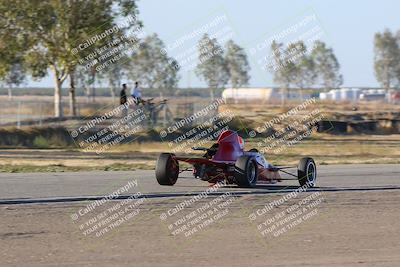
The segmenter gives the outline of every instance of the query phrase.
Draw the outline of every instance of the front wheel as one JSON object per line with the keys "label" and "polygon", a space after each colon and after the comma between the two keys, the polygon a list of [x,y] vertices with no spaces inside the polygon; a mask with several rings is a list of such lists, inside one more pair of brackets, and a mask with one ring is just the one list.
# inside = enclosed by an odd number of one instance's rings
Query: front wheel
{"label": "front wheel", "polygon": [[317,172],[316,165],[313,159],[309,157],[305,157],[300,160],[298,167],[298,180],[301,186],[305,186],[306,185],[309,187],[314,187],[316,184]]}
{"label": "front wheel", "polygon": [[173,157],[174,155],[170,153],[163,153],[159,155],[156,166],[156,178],[159,184],[162,185],[167,185],[171,186],[175,184],[178,178],[179,172],[179,164],[177,160]]}
{"label": "front wheel", "polygon": [[243,156],[239,158],[238,158],[235,164],[235,173],[234,175],[236,184],[241,187],[252,187],[256,185],[257,181],[258,173],[258,169],[256,161],[253,157],[247,156]]}

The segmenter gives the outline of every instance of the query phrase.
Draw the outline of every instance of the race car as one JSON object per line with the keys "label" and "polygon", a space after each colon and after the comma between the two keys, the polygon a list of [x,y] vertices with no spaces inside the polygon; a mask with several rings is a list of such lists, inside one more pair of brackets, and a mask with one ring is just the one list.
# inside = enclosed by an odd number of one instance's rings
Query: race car
{"label": "race car", "polygon": [[[297,167],[297,174],[290,173],[285,169],[296,168],[288,166],[275,166],[269,163],[261,153],[256,149],[244,150],[244,141],[235,131],[227,130],[220,134],[216,143],[209,148],[197,147],[191,148],[195,150],[201,150],[205,152],[202,157],[179,157],[172,153],[161,153],[158,158],[155,171],[157,180],[160,185],[171,186],[175,184],[180,173],[184,171],[192,171],[194,177],[211,183],[215,183],[223,181],[229,184],[235,184],[241,187],[254,187],[258,183],[277,183],[283,180],[279,172],[283,172],[288,174],[294,176],[301,186],[314,187],[316,183],[317,172],[316,165],[313,159],[309,157],[305,157],[301,159]],[[180,170],[179,166],[179,162],[185,162],[190,164],[193,168]]]}

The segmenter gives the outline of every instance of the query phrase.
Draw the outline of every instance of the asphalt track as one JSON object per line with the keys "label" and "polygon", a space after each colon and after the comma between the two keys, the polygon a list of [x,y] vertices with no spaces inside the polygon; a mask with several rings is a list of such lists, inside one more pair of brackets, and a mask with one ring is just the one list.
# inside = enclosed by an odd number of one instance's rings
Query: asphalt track
{"label": "asphalt track", "polygon": [[[112,171],[108,172],[100,171],[93,172],[33,173],[0,173],[0,205],[45,203],[68,202],[74,202],[100,199],[114,192],[132,181],[138,182],[136,187],[129,191],[119,195],[117,199],[124,199],[129,197],[135,192],[140,192],[142,197],[151,198],[183,197],[197,194],[207,189],[208,183],[192,178],[190,173],[182,173],[175,186],[161,186],[156,182],[153,171]],[[363,165],[336,165],[318,166],[318,186],[308,191],[338,192],[343,191],[371,191],[400,190],[400,165],[386,164],[371,164]],[[262,185],[249,189],[239,188],[235,186],[226,186],[211,195],[219,195],[229,191],[237,195],[281,194],[291,191],[299,187],[297,180],[286,180],[281,183],[270,185]],[[285,174],[284,178],[292,178]]]}
{"label": "asphalt track", "polygon": [[[259,266],[298,266],[385,267],[400,266],[400,228],[398,215],[400,198],[400,165],[327,165],[319,167],[318,187],[312,189],[326,192],[322,194],[301,193],[270,211],[265,216],[257,213],[275,200],[283,199],[282,195],[297,188],[299,183],[295,180],[273,185],[260,185],[255,188],[247,189],[230,186],[223,187],[212,194],[217,195],[229,191],[240,196],[225,206],[223,212],[216,210],[213,217],[207,218],[211,209],[202,210],[218,198],[202,198],[176,213],[169,214],[196,193],[203,192],[209,188],[207,183],[189,177],[190,173],[179,179],[176,185],[172,187],[158,185],[152,171],[51,173],[0,173],[0,248],[2,255],[0,266],[20,267],[65,266],[141,266],[145,267],[162,266],[220,266],[224,267]],[[96,206],[97,201],[84,201],[100,199],[133,182],[138,185],[120,195],[119,199],[133,197],[139,192],[149,200],[141,202],[134,215],[119,225],[120,219],[114,219],[114,215],[127,210],[117,208],[121,201],[108,201]],[[280,227],[265,236],[260,231],[260,225],[267,222],[267,218],[274,218],[308,198],[318,195],[320,203],[307,208],[313,210],[301,217],[292,217],[298,210],[288,213],[279,221]],[[175,234],[175,230],[188,225],[192,226],[188,231]],[[108,214],[96,224],[92,224],[93,218],[98,218],[99,214]],[[104,235],[96,237],[98,224],[101,230],[109,229]],[[82,234],[88,229],[93,229],[92,234]],[[89,213],[81,215],[79,211],[86,209]],[[198,213],[195,218],[187,216]],[[194,218],[186,223],[185,218]]]}

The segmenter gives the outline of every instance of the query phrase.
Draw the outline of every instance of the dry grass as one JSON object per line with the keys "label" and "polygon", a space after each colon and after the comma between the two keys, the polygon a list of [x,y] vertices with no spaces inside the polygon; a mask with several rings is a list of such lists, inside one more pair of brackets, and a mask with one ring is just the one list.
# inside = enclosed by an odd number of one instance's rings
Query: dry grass
{"label": "dry grass", "polygon": [[400,163],[400,141],[391,140],[373,139],[374,138],[356,140],[353,138],[345,139],[343,140],[306,140],[291,147],[286,148],[281,152],[271,151],[271,157],[297,163],[298,158],[305,156],[310,156],[316,159],[319,164],[342,164],[377,163]]}
{"label": "dry grass", "polygon": [[[154,169],[156,158],[159,153],[172,151],[167,142],[152,142],[150,143],[134,143],[117,146],[103,154],[87,153],[77,150],[50,150],[46,149],[40,150],[32,150],[28,149],[20,150],[2,150],[0,156],[2,163],[0,171],[11,171],[15,172],[24,171],[68,171],[91,170],[123,170],[146,169]],[[286,147],[281,151],[271,150],[264,153],[268,160],[277,165],[297,164],[300,157],[309,156],[314,158],[318,164],[358,164],[389,163],[400,164],[400,135],[378,136],[332,136],[325,134],[317,134],[311,139],[304,140],[290,147]],[[246,142],[246,149],[259,148],[257,143],[263,140],[257,139]],[[190,154],[191,156],[200,156],[201,152]]]}
{"label": "dry grass", "polygon": [[[176,145],[171,146],[166,142],[147,142],[145,143],[134,143],[115,146],[100,156],[76,150],[73,153],[67,150],[44,150],[37,152],[39,156],[28,157],[24,156],[24,152],[18,153],[5,152],[0,150],[0,157],[2,161],[0,171],[46,171],[50,170],[59,171],[66,170],[117,169],[154,168],[155,160],[159,152],[170,152]],[[296,164],[302,156],[312,156],[320,164],[386,163],[400,163],[400,135],[343,135],[313,134],[312,138],[304,140],[294,146],[286,147],[280,151],[273,150],[265,152],[267,158],[275,164]],[[285,112],[300,103],[295,103],[283,109],[278,105],[271,105],[252,103],[242,103],[240,104],[222,105],[219,110],[221,112],[228,109],[238,116],[239,122],[243,117],[243,126],[248,127],[260,125],[278,114]],[[400,107],[381,103],[359,103],[357,112],[372,113],[379,112],[400,112]],[[350,113],[353,105],[349,103],[337,104],[325,102],[308,107],[310,110],[316,108],[329,115],[337,112]],[[52,98],[47,96],[38,97],[22,96],[14,99],[26,101],[30,100],[47,101],[51,104]],[[261,139],[246,140],[246,149],[259,148],[257,144]],[[111,98],[99,98],[97,100],[100,106],[110,105]],[[90,107],[80,111],[87,114],[94,112]],[[87,100],[83,97],[79,97],[78,102],[83,103]],[[211,146],[210,142],[201,146]],[[181,98],[175,101],[187,101]],[[0,97],[0,102],[7,101]],[[7,110],[7,112],[15,112],[15,110]],[[193,153],[193,155],[200,155],[200,153]],[[44,153],[50,151],[52,153]]]}

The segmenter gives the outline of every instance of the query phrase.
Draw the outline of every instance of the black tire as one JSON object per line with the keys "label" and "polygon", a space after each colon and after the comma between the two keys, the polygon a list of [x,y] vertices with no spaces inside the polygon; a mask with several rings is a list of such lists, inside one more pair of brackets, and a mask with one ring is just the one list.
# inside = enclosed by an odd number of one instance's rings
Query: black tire
{"label": "black tire", "polygon": [[250,152],[257,152],[258,154],[259,150],[255,148],[253,148],[248,151]]}
{"label": "black tire", "polygon": [[316,184],[317,174],[317,170],[316,165],[313,159],[309,157],[305,157],[300,160],[298,167],[298,180],[300,185],[303,186],[307,185],[309,187],[314,187]]}
{"label": "black tire", "polygon": [[156,178],[159,184],[162,185],[166,185],[171,186],[175,184],[178,178],[179,172],[179,165],[178,161],[173,158],[174,155],[170,153],[163,153],[159,155],[156,166]]}
{"label": "black tire", "polygon": [[258,168],[257,163],[253,157],[249,156],[243,156],[239,158],[238,158],[235,164],[235,171],[234,175],[236,184],[241,187],[252,187],[256,185],[258,176]]}

